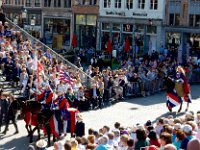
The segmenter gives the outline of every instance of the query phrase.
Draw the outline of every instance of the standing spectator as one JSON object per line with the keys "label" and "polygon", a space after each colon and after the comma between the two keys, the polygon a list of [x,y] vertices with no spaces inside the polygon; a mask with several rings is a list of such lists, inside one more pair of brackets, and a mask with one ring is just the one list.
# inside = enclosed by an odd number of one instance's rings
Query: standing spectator
{"label": "standing spectator", "polygon": [[150,140],[149,139],[150,145],[154,145],[158,147],[160,147],[160,142],[155,131],[150,131],[149,135],[148,136]]}
{"label": "standing spectator", "polygon": [[21,93],[25,94],[24,93],[29,77],[28,76],[27,70],[26,72],[26,68],[23,68],[22,71],[22,73],[20,73],[20,81],[21,89]]}
{"label": "standing spectator", "polygon": [[178,150],[180,150],[181,144],[185,137],[185,135],[182,129],[178,129],[180,130],[176,131],[176,141],[172,143],[174,144],[172,145],[175,145],[177,149]]}
{"label": "standing spectator", "polygon": [[134,140],[133,139],[129,139],[127,142],[128,147],[127,150],[134,150]]}
{"label": "standing spectator", "polygon": [[200,150],[200,140],[198,139],[193,139],[188,143],[187,150]]}
{"label": "standing spectator", "polygon": [[157,121],[155,129],[157,134],[160,135],[161,133],[162,128],[163,130],[164,121],[164,120],[165,119],[161,118]]}
{"label": "standing spectator", "polygon": [[168,144],[172,144],[172,138],[171,134],[167,133],[168,132],[163,132],[160,136],[160,143],[161,145],[160,150],[164,150],[164,146],[166,146]]}
{"label": "standing spectator", "polygon": [[75,128],[75,133],[76,137],[81,137],[85,135],[85,123],[83,121],[82,116],[79,112],[76,117],[77,120]]}
{"label": "standing spectator", "polygon": [[186,137],[184,138],[181,144],[180,148],[182,149],[186,149],[189,141],[193,139],[192,132],[192,127],[190,125],[186,124],[185,126],[184,124],[183,130],[185,134]]}
{"label": "standing spectator", "polygon": [[103,136],[99,138],[98,141],[99,144],[95,150],[112,150],[112,146],[111,148],[107,143],[108,143],[108,137],[107,136]]}
{"label": "standing spectator", "polygon": [[136,130],[137,143],[136,141],[135,145],[135,150],[140,150],[141,147],[145,147],[150,145],[148,139],[147,141],[147,136],[145,130],[143,129],[140,129]]}
{"label": "standing spectator", "polygon": [[4,26],[5,23],[6,21],[5,13],[4,15],[2,8],[0,11],[0,20]]}

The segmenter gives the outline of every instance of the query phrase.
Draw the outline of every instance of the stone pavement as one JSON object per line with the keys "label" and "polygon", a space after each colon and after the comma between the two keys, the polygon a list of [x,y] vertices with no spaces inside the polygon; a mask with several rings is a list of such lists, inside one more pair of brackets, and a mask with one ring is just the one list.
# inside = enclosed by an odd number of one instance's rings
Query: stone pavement
{"label": "stone pavement", "polygon": [[[108,125],[112,128],[114,123],[117,121],[121,123],[124,126],[132,126],[138,123],[144,124],[148,119],[154,122],[160,117],[169,115],[168,111],[165,105],[165,93],[161,91],[161,93],[150,96],[149,97],[129,99],[123,102],[120,102],[109,107],[102,109],[94,110],[82,113],[84,121],[86,125],[86,134],[88,128],[93,128],[97,130],[104,125]],[[13,125],[10,125],[9,130],[6,135],[0,134],[0,150],[7,149],[22,150],[26,150],[28,146],[28,142],[27,133],[24,126],[25,125],[23,120],[19,120],[18,123],[20,133],[16,135],[13,135],[14,131]],[[192,98],[193,100],[190,106],[189,110],[193,110],[195,112],[200,109],[200,85],[192,85]],[[178,114],[178,116],[183,115],[186,107],[186,104],[183,105],[182,113]],[[179,108],[175,108],[172,114],[176,117],[175,111]]]}

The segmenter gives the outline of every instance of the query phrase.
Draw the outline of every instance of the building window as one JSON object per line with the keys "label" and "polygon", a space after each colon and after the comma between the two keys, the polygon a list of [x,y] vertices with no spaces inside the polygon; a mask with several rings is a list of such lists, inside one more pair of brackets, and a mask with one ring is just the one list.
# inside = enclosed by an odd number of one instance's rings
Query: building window
{"label": "building window", "polygon": [[200,27],[200,15],[195,15],[195,27]]}
{"label": "building window", "polygon": [[61,7],[61,0],[54,0],[54,7]]}
{"label": "building window", "polygon": [[64,0],[64,7],[67,8],[71,8],[71,0]]}
{"label": "building window", "polygon": [[20,5],[20,0],[15,0],[15,5]]}
{"label": "building window", "polygon": [[40,0],[35,0],[35,7],[40,7]]}
{"label": "building window", "polygon": [[121,8],[121,0],[115,0],[115,8]]}
{"label": "building window", "polygon": [[180,14],[170,14],[169,17],[169,25],[180,25]]}
{"label": "building window", "polygon": [[133,9],[133,0],[127,0],[126,3],[127,10],[128,9]]}
{"label": "building window", "polygon": [[157,10],[158,8],[158,0],[150,0],[150,9]]}
{"label": "building window", "polygon": [[110,30],[110,24],[108,23],[102,23],[102,30]]}
{"label": "building window", "polygon": [[11,4],[11,0],[6,0],[5,3],[6,4]]}
{"label": "building window", "polygon": [[104,0],[104,8],[110,8],[111,6],[111,0]]}
{"label": "building window", "polygon": [[31,7],[31,4],[32,0],[26,0],[26,7]]}
{"label": "building window", "polygon": [[169,17],[169,25],[174,25],[174,14],[170,14]]}
{"label": "building window", "polygon": [[51,0],[44,0],[44,7],[51,7]]}
{"label": "building window", "polygon": [[193,14],[189,16],[189,26],[192,26],[193,28],[194,24],[194,15]]}
{"label": "building window", "polygon": [[180,25],[180,14],[175,14],[175,25]]}
{"label": "building window", "polygon": [[138,8],[140,9],[144,9],[145,7],[145,0],[138,0]]}
{"label": "building window", "polygon": [[39,14],[28,14],[28,24],[31,25],[31,21],[34,17],[35,21],[35,25],[41,25],[41,15]]}

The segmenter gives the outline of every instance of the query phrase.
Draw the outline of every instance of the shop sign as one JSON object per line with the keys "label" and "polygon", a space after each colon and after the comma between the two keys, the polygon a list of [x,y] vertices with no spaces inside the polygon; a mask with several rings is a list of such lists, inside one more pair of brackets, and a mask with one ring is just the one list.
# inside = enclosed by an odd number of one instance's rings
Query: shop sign
{"label": "shop sign", "polygon": [[116,12],[110,11],[106,11],[106,15],[114,15],[125,16],[125,12]]}
{"label": "shop sign", "polygon": [[147,17],[148,14],[146,13],[137,13],[133,12],[133,16],[143,16]]}

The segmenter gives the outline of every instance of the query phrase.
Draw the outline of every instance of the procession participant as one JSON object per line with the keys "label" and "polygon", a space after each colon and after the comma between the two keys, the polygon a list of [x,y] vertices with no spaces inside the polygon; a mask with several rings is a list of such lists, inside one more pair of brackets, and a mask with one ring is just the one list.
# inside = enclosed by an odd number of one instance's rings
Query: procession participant
{"label": "procession participant", "polygon": [[[54,100],[54,106],[57,106],[55,107],[54,108],[55,112],[55,116],[58,122],[59,135],[60,134],[61,136],[61,131],[62,129],[65,136],[67,132],[67,123],[69,122],[67,122],[69,118],[69,113],[67,109],[68,109],[70,105],[69,105],[68,101],[64,96],[63,92],[59,91],[58,93],[58,97]],[[63,126],[63,130],[62,128]]]}
{"label": "procession participant", "polygon": [[[185,111],[187,111],[189,107],[189,103],[191,103],[190,87],[188,81],[186,77],[185,72],[181,66],[178,66],[176,70],[175,83],[175,88],[177,92],[178,96],[179,97],[185,101],[187,102],[187,107]],[[182,102],[178,111],[179,112],[181,111],[182,107]]]}

